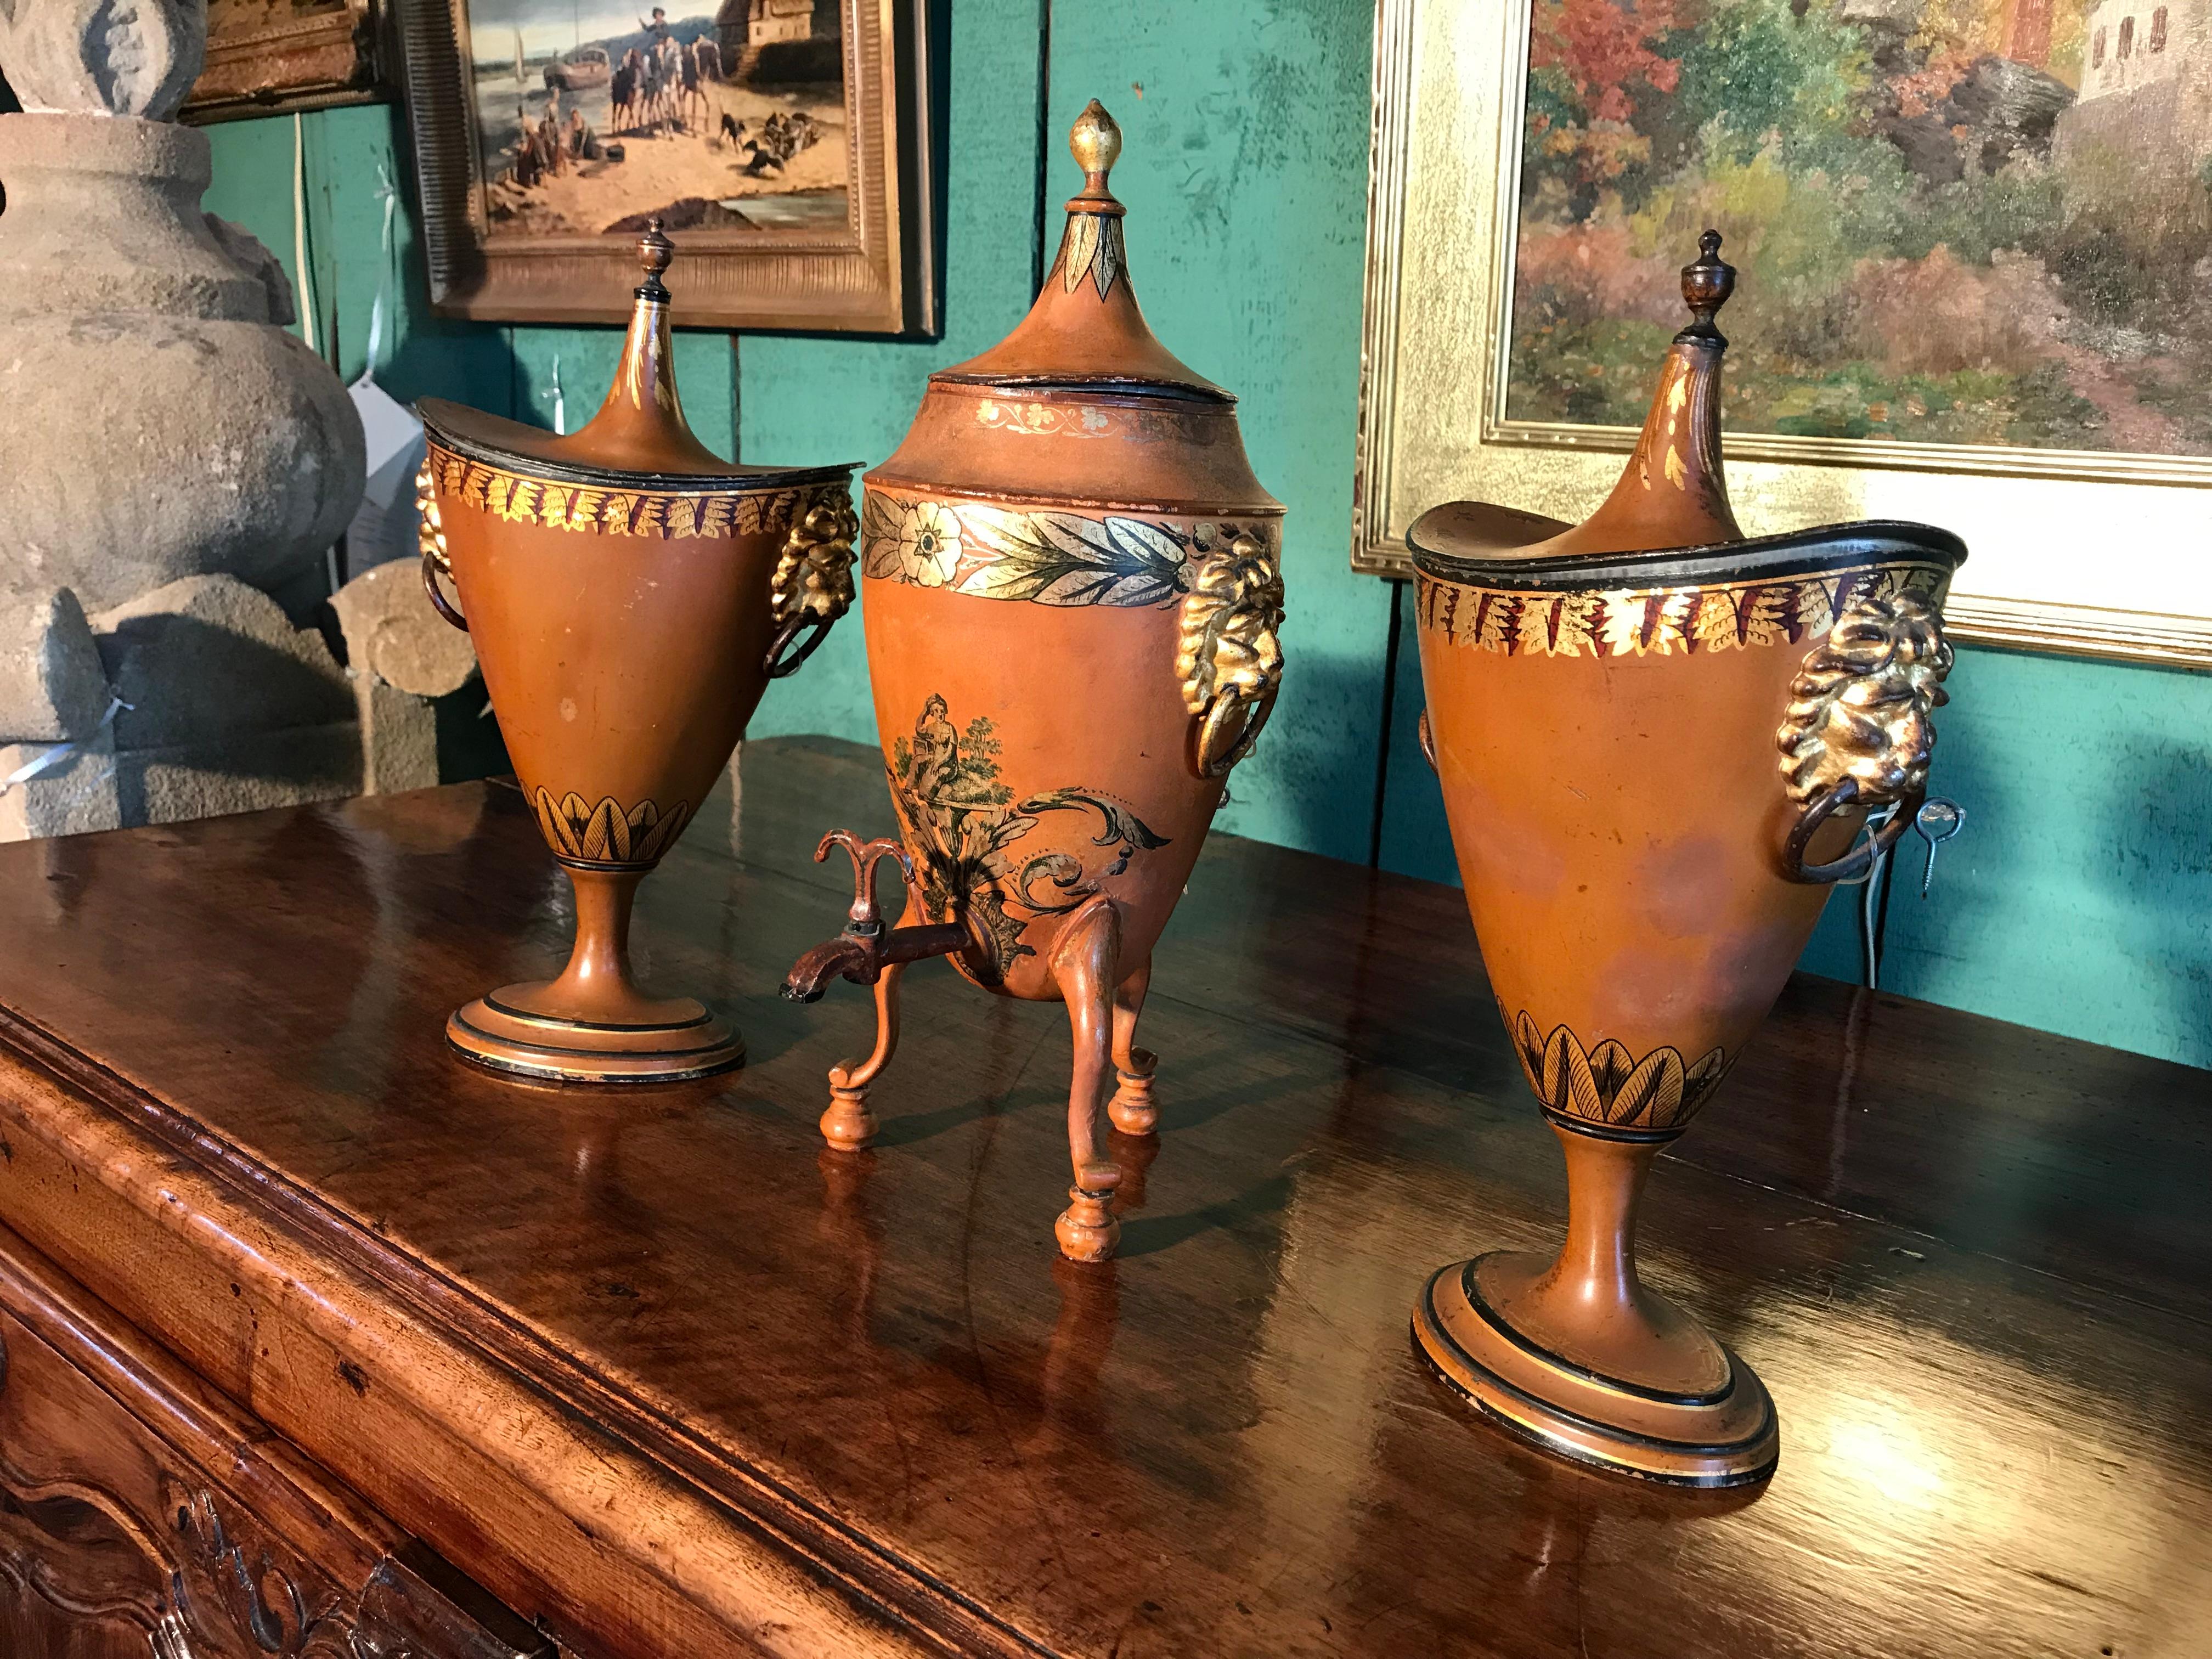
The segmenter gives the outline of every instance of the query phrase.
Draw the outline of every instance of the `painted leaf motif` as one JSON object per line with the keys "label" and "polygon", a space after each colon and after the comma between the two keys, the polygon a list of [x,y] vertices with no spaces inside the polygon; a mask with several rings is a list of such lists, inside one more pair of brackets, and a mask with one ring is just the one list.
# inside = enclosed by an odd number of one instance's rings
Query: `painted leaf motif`
{"label": "painted leaf motif", "polygon": [[1061,255],[1062,277],[1065,289],[1072,294],[1089,271],[1099,246],[1102,216],[1079,212],[1068,217]]}
{"label": "painted leaf motif", "polygon": [[1092,270],[1096,289],[1102,300],[1109,295],[1123,264],[1122,233],[1120,220],[1109,218],[1104,220],[1098,240],[1098,247]]}
{"label": "painted leaf motif", "polygon": [[1127,520],[1095,520],[1075,514],[1055,512],[1022,513],[977,507],[960,508],[961,522],[990,557],[981,560],[956,583],[960,592],[995,599],[1029,600],[1061,607],[1104,604],[1121,607],[1144,607],[1171,602],[1181,588],[1183,544],[1164,528]]}
{"label": "painted leaf motif", "polygon": [[895,578],[899,569],[898,538],[906,514],[902,505],[872,489],[864,493],[862,520],[862,568],[866,576],[879,579]]}
{"label": "painted leaf motif", "polygon": [[1513,1046],[1541,1103],[1558,1115],[1626,1128],[1659,1131],[1681,1127],[1717,1086],[1730,1064],[1723,1050],[1716,1048],[1686,1068],[1680,1050],[1663,1045],[1637,1060],[1623,1042],[1607,1037],[1586,1053],[1578,1036],[1563,1023],[1545,1036],[1533,1018],[1524,1010],[1512,1020]]}
{"label": "painted leaf motif", "polygon": [[1615,1089],[1607,1115],[1608,1121],[1619,1125],[1655,1128],[1670,1127],[1680,1113],[1683,1094],[1684,1070],[1680,1054],[1671,1047],[1656,1049],[1634,1067]]}

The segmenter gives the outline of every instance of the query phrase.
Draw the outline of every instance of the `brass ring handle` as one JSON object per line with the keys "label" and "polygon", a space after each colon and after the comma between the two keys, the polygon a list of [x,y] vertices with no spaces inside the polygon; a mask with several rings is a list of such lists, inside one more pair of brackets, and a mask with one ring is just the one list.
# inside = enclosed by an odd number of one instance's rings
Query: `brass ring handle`
{"label": "brass ring handle", "polygon": [[[1270,683],[1255,696],[1235,685],[1224,685],[1214,693],[1200,720],[1195,738],[1194,763],[1200,776],[1209,780],[1224,777],[1249,754],[1267,724],[1277,699],[1279,684]],[[1242,723],[1231,726],[1231,716],[1240,710],[1244,711]]]}
{"label": "brass ring handle", "polygon": [[1911,827],[1925,798],[1925,787],[1915,791],[1898,802],[1892,818],[1841,858],[1824,864],[1807,866],[1804,853],[1813,836],[1833,814],[1860,801],[1857,781],[1847,777],[1807,804],[1785,847],[1784,874],[1791,881],[1810,884],[1826,884],[1857,880],[1870,872],[1876,858],[1890,850]]}
{"label": "brass ring handle", "polygon": [[[835,619],[810,611],[793,617],[781,626],[763,660],[763,672],[770,680],[784,678],[796,672],[822,643]],[[797,650],[790,650],[796,641]]]}
{"label": "brass ring handle", "polygon": [[438,580],[441,567],[434,553],[426,548],[422,556],[422,571],[424,587],[434,609],[449,624],[465,633],[471,630],[464,615],[446,599]]}
{"label": "brass ring handle", "polygon": [[1425,707],[1417,720],[1417,741],[1419,750],[1432,773],[1440,775],[1433,734],[1428,711]]}

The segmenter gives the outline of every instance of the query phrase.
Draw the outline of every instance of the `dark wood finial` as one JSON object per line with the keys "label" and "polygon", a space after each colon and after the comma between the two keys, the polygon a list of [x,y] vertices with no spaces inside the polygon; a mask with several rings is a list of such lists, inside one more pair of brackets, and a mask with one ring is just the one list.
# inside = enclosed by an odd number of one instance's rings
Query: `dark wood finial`
{"label": "dark wood finial", "polygon": [[1717,313],[1733,292],[1736,270],[1718,257],[1723,238],[1718,231],[1708,228],[1700,234],[1698,258],[1681,269],[1681,293],[1694,320],[1674,337],[1682,341],[1710,341],[1725,348],[1728,342],[1714,323]]}
{"label": "dark wood finial", "polygon": [[661,280],[661,276],[670,265],[675,251],[672,242],[663,232],[661,218],[656,216],[650,220],[638,246],[641,264],[646,274],[644,282],[635,292],[638,298],[665,302],[671,297]]}

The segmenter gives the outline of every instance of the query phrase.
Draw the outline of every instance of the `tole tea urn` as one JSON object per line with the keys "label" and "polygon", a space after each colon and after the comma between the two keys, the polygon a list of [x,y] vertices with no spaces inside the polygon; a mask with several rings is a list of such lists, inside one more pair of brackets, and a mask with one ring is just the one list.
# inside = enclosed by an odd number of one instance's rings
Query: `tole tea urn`
{"label": "tole tea urn", "polygon": [[[1121,206],[1107,185],[1121,135],[1094,100],[1070,135],[1086,184],[1072,202],[1059,255],[1027,319],[990,352],[937,374],[899,451],[863,480],[864,618],[878,720],[902,841],[867,842],[835,830],[816,854],[843,844],[856,863],[856,896],[845,932],[797,963],[784,994],[811,1001],[836,975],[874,987],[878,1024],[873,1053],[834,1069],[823,1132],[832,1146],[858,1151],[876,1133],[866,1096],[896,1042],[898,976],[908,962],[943,954],[973,983],[1001,995],[1066,1003],[1075,1044],[1068,1111],[1073,1189],[1054,1231],[1064,1253],[1080,1261],[1111,1255],[1120,1228],[1108,1201],[1119,1180],[1101,1116],[1132,1135],[1153,1129],[1152,1056],[1133,1044],[1154,945],[1194,866],[1231,769],[1249,749],[1273,705],[1279,674],[1281,508],[1252,475],[1231,397],[1170,355],[1142,320],[1125,267]],[[889,928],[876,913],[872,879],[887,857],[907,878],[902,923]]]}
{"label": "tole tea urn", "polygon": [[[428,451],[421,478],[424,580],[441,614],[470,631],[510,758],[548,846],[574,885],[575,946],[558,978],[495,989],[452,1016],[447,1035],[460,1055],[499,1071],[558,1081],[616,1083],[694,1078],[740,1064],[744,1044],[732,1028],[694,999],[651,996],[632,980],[626,944],[635,888],[679,836],[726,763],[769,679],[793,671],[852,600],[850,465],[780,470],[724,463],[690,433],[678,401],[671,355],[670,294],[661,281],[673,249],[656,222],[639,243],[645,275],[612,386],[592,422],[564,437],[435,399],[422,402]],[[446,574],[459,593],[458,615],[439,587]]]}
{"label": "tole tea urn", "polygon": [[[1724,340],[1713,322],[1735,280],[1710,231],[1682,283],[1694,319],[1669,347],[1642,437],[1611,497],[1579,526],[1468,501],[1434,508],[1413,526],[1425,726],[1490,984],[1531,1086],[1566,1153],[1568,1238],[1559,1256],[1496,1253],[1438,1271],[1418,1300],[1414,1334],[1435,1369],[1491,1417],[1560,1455],[1664,1482],[1718,1486],[1764,1479],[1777,1462],[1776,1415],[1765,1389],[1744,1362],[1637,1279],[1633,1241],[1637,1203],[1650,1164],[1717,1091],[1807,945],[1832,883],[1856,877],[1911,822],[1922,799],[1949,662],[1940,611],[1963,544],[1940,528],[1869,521],[1747,540],[1730,512],[1720,459],[1718,395]],[[1858,836],[1880,807],[1895,811],[1866,841]]]}

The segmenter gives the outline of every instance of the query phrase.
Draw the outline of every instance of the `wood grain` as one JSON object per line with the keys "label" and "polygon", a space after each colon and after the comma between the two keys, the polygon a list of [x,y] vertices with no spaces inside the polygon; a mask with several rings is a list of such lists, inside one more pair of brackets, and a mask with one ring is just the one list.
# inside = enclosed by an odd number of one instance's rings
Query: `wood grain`
{"label": "wood grain", "polygon": [[1176,1655],[2195,1655],[2212,1622],[2209,1131],[2204,1073],[1802,979],[1693,1133],[1654,1172],[1644,1229],[1649,1274],[1761,1371],[1784,1419],[1780,1474],[1748,1500],[1645,1491],[1554,1465],[1483,1428],[1413,1359],[1406,1318],[1425,1273],[1478,1247],[1534,1247],[1557,1237],[1559,1162],[1498,1027],[1456,892],[1217,837],[1157,954],[1144,1038],[1160,1055],[1158,1143],[1127,1142],[1121,1259],[1094,1268],[1060,1261],[1049,1231],[1065,1184],[1063,1015],[981,995],[935,963],[908,975],[904,1048],[873,1093],[882,1139],[858,1157],[820,1149],[828,1066],[866,1048],[872,1013],[857,991],[802,1009],[773,996],[791,959],[839,925],[850,881],[808,860],[823,829],[892,827],[874,756],[818,739],[748,744],[739,805],[715,796],[640,901],[637,966],[704,994],[745,1028],[745,1071],[645,1096],[533,1089],[465,1070],[440,1045],[444,1013],[489,982],[546,971],[566,944],[559,884],[518,796],[484,785],[0,849],[0,1221],[519,1612],[592,1655],[943,1652]]}

